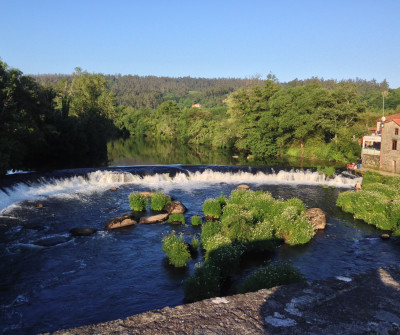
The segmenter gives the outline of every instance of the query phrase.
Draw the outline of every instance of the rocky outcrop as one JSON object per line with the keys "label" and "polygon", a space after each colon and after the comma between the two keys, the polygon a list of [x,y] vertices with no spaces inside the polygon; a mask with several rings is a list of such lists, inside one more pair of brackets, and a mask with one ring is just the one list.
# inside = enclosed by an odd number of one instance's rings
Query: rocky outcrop
{"label": "rocky outcrop", "polygon": [[132,316],[127,318],[73,329],[58,331],[54,334],[84,335],[127,334],[174,334],[178,335],[189,334],[275,334],[298,334],[341,334],[345,335],[356,334],[400,334],[400,267],[374,269],[349,276],[339,276],[323,280],[276,287],[247,294],[213,298],[173,308],[167,307]]}
{"label": "rocky outcrop", "polygon": [[324,212],[321,209],[317,208],[310,208],[305,211],[305,213],[311,223],[312,223],[314,230],[325,229],[326,225],[326,216]]}
{"label": "rocky outcrop", "polygon": [[186,208],[181,202],[177,201],[172,201],[166,204],[165,209],[169,214],[182,214],[186,212],[187,210]]}
{"label": "rocky outcrop", "polygon": [[140,218],[139,222],[143,224],[149,224],[165,222],[168,219],[169,215],[170,214],[166,213],[164,214],[160,214],[152,216],[142,217]]}
{"label": "rocky outcrop", "polygon": [[106,224],[106,229],[115,229],[133,225],[137,224],[137,221],[134,220],[134,216],[131,214],[126,214],[126,215],[109,220]]}
{"label": "rocky outcrop", "polygon": [[95,233],[96,231],[95,229],[86,227],[81,227],[83,228],[74,228],[70,230],[71,235],[74,236],[89,236]]}

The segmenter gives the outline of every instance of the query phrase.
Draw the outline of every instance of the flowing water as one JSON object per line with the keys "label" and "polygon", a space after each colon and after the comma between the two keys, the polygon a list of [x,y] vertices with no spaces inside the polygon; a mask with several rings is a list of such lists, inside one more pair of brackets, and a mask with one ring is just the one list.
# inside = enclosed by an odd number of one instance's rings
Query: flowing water
{"label": "flowing water", "polygon": [[[202,204],[206,198],[228,195],[238,184],[247,183],[252,189],[270,191],[275,198],[299,197],[309,207],[321,207],[327,214],[327,228],[306,245],[298,247],[280,246],[272,259],[288,260],[298,267],[308,279],[320,279],[387,265],[398,264],[400,248],[394,240],[384,241],[379,238],[380,231],[361,222],[356,221],[335,206],[338,193],[353,188],[357,178],[342,174],[329,179],[315,171],[291,170],[252,167],[163,165],[55,171],[47,174],[8,175],[0,184],[0,332],[7,334],[31,334],[122,318],[152,309],[181,304],[183,300],[182,281],[193,272],[194,264],[201,261],[201,256],[191,262],[185,270],[178,270],[169,266],[161,249],[161,238],[173,229],[192,235],[184,235],[188,240],[202,228],[190,226],[191,215],[202,215]],[[132,191],[160,190],[185,204],[188,209],[185,218],[188,224],[176,227],[168,224],[138,225],[119,231],[106,231],[105,224],[108,220],[130,212],[128,196]],[[97,230],[96,234],[86,237],[72,237],[69,232],[73,227],[90,227]],[[44,204],[42,209],[35,208],[38,203]],[[252,268],[245,268],[242,273],[248,273]],[[110,187],[118,187],[117,191],[111,191]]]}

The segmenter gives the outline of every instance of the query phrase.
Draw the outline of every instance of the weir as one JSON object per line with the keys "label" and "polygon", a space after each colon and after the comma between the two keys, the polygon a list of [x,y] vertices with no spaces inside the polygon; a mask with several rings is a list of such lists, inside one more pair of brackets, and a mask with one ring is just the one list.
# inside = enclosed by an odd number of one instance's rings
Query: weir
{"label": "weir", "polygon": [[98,170],[78,175],[63,177],[58,173],[56,177],[40,177],[33,181],[17,182],[10,186],[3,187],[0,191],[0,211],[10,206],[25,200],[33,200],[72,193],[88,193],[105,190],[111,187],[127,184],[134,184],[155,189],[166,191],[177,188],[186,190],[195,189],[204,185],[221,184],[219,183],[234,184],[248,183],[257,185],[262,184],[287,184],[310,185],[325,185],[344,188],[352,188],[362,178],[352,178],[343,174],[339,174],[330,178],[316,171],[306,170],[282,170],[276,171],[272,169],[265,171],[255,169],[248,171],[237,169],[226,171],[227,167],[202,168],[198,170],[194,167],[189,168],[172,166],[168,172],[168,167],[159,168],[159,173],[153,166],[149,172],[142,168],[121,168],[117,170]]}

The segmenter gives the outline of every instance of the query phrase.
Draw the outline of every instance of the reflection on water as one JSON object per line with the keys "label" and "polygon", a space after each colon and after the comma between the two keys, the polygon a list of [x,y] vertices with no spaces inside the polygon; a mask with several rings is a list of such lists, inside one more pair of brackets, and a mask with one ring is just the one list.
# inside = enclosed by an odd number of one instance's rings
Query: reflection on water
{"label": "reflection on water", "polygon": [[[332,162],[313,161],[297,157],[273,158],[263,161],[248,160],[246,154],[226,149],[213,148],[205,146],[190,146],[178,141],[172,142],[160,141],[148,138],[134,138],[122,139],[123,138],[111,141],[107,144],[109,166],[121,166],[167,164],[215,165],[235,165],[268,166],[293,167],[316,167],[319,165],[325,166],[332,165]],[[340,163],[337,167],[344,167]]]}

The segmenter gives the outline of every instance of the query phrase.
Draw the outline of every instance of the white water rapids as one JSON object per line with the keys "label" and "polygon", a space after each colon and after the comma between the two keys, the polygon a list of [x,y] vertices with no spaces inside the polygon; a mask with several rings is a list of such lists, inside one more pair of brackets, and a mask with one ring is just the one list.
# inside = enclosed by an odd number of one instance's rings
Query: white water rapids
{"label": "white water rapids", "polygon": [[183,189],[187,190],[194,189],[221,183],[234,184],[241,184],[245,183],[258,185],[263,184],[282,184],[325,185],[344,188],[351,188],[362,178],[356,178],[352,179],[339,174],[333,178],[328,178],[324,175],[317,172],[299,170],[285,171],[282,170],[277,173],[270,173],[268,174],[261,172],[255,174],[241,171],[233,173],[229,172],[219,172],[208,169],[201,172],[178,173],[172,177],[167,173],[141,176],[127,172],[105,171],[98,171],[92,172],[85,176],[77,176],[60,179],[44,179],[30,184],[18,183],[0,192],[0,211],[26,200],[34,200],[54,196],[72,197],[80,193],[88,193],[102,191],[114,186],[119,186],[125,184],[135,184],[147,187],[153,190],[161,189],[165,191],[173,189]]}

